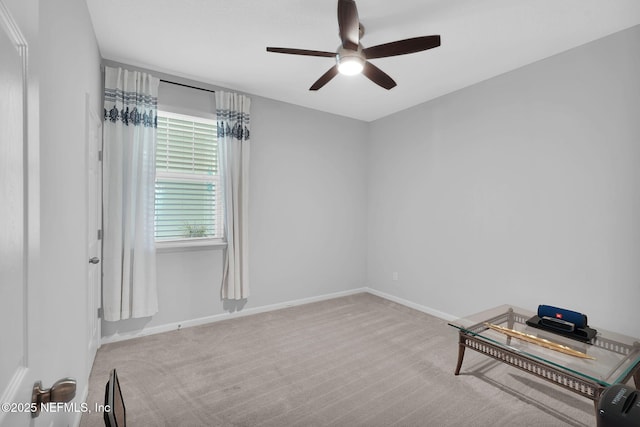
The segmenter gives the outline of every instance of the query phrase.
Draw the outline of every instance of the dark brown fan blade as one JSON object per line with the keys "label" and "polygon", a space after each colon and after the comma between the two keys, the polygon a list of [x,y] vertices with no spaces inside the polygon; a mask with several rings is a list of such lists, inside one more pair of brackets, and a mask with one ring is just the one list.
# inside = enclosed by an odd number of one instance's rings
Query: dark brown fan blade
{"label": "dark brown fan blade", "polygon": [[359,21],[357,8],[354,0],[338,0],[338,7],[337,11],[339,28],[339,33],[342,45],[345,49],[357,50],[359,43]]}
{"label": "dark brown fan blade", "polygon": [[395,81],[388,75],[377,67],[370,63],[366,62],[362,72],[365,76],[375,83],[384,88],[388,90],[391,89],[397,85]]}
{"label": "dark brown fan blade", "polygon": [[311,86],[309,90],[314,91],[315,91],[321,88],[333,78],[338,74],[338,72],[337,65],[335,65],[331,68],[324,74]]}
{"label": "dark brown fan blade", "polygon": [[363,51],[367,59],[371,59],[387,57],[408,54],[426,50],[440,46],[441,42],[439,35],[434,35],[430,36],[427,36],[411,38],[375,46],[364,49]]}
{"label": "dark brown fan blade", "polygon": [[265,49],[269,52],[288,54],[301,55],[321,57],[335,57],[337,53],[333,52],[299,49],[285,48],[272,47],[268,47]]}

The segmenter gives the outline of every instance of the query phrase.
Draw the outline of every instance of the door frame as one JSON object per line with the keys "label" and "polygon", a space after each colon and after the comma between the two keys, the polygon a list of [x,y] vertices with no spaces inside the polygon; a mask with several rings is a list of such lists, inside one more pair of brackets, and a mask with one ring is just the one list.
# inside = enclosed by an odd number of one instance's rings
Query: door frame
{"label": "door frame", "polygon": [[[96,353],[101,344],[101,319],[98,313],[102,305],[102,180],[102,121],[95,109],[95,105],[88,92],[85,96],[86,132],[86,162],[87,178],[86,183],[87,199],[87,259],[96,257],[101,261],[97,264],[88,264],[87,315],[88,342],[87,373],[88,379],[95,357]],[[96,174],[94,188],[92,188],[91,171],[93,167]],[[91,283],[91,274],[97,274],[97,283]],[[95,214],[94,222],[90,217],[93,210]],[[95,204],[92,209],[91,203]]]}

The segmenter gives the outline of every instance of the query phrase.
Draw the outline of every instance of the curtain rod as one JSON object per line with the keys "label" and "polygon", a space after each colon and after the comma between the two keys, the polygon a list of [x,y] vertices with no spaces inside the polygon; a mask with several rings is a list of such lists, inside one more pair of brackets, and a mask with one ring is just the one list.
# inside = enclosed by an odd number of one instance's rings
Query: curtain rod
{"label": "curtain rod", "polygon": [[193,89],[209,92],[214,93],[216,92],[213,90],[197,87],[185,84],[174,82],[162,79],[160,79],[160,81],[166,83],[181,86]]}

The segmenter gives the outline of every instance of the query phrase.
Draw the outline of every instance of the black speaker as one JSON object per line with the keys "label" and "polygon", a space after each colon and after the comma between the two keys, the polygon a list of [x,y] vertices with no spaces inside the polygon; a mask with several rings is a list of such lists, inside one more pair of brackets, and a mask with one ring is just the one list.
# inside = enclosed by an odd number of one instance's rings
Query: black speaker
{"label": "black speaker", "polygon": [[539,305],[538,310],[538,316],[542,319],[555,320],[562,323],[571,323],[577,328],[584,328],[588,326],[587,321],[587,316],[581,313],[557,307],[546,305]]}
{"label": "black speaker", "polygon": [[623,384],[616,384],[605,389],[600,398],[597,407],[597,427],[636,427],[640,426],[640,398],[638,390]]}

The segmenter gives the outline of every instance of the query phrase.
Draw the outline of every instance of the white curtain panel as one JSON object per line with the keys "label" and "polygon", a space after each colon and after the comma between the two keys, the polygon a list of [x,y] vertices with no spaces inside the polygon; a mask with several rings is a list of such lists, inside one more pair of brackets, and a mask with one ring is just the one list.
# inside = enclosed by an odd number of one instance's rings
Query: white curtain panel
{"label": "white curtain panel", "polygon": [[221,295],[222,299],[237,300],[246,299],[249,295],[248,258],[249,247],[248,240],[249,161],[250,145],[250,98],[240,94],[215,91],[219,156],[222,175],[225,206],[225,217],[226,225],[225,234],[227,242],[224,259]]}
{"label": "white curtain panel", "polygon": [[110,321],[151,316],[158,311],[156,281],[156,270],[154,224],[155,151],[156,143],[158,78],[143,73],[105,66],[105,75],[103,173],[104,226],[103,249],[103,303],[104,319]]}

